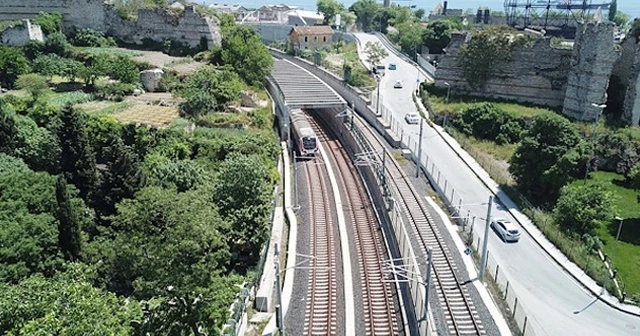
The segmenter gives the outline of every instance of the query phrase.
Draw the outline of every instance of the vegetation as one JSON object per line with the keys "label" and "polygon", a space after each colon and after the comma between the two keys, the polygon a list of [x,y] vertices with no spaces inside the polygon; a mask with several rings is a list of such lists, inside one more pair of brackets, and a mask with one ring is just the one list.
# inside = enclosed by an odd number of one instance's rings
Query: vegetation
{"label": "vegetation", "polygon": [[381,7],[375,0],[358,0],[352,4],[349,8],[349,12],[354,12],[356,16],[356,22],[364,32],[369,32],[374,30],[375,26],[375,20],[378,13]]}
{"label": "vegetation", "polygon": [[343,4],[335,0],[318,0],[316,5],[318,12],[323,14],[324,18],[323,23],[325,25],[329,25],[333,19],[334,20],[336,15],[344,12],[345,8]]}
{"label": "vegetation", "polygon": [[[0,333],[11,335],[210,335],[220,333],[240,284],[255,281],[255,269],[262,246],[267,241],[279,145],[273,133],[270,105],[246,111],[233,107],[239,104],[240,90],[257,91],[265,72],[256,72],[254,66],[268,72],[271,58],[254,31],[229,27],[226,46],[215,52],[220,61],[185,76],[174,74],[166,87],[192,107],[206,98],[213,104],[210,109],[201,109],[177,123],[179,99],[159,106],[146,105],[125,97],[139,87],[138,71],[145,66],[133,61],[134,52],[112,53],[112,49],[102,48],[105,36],[83,29],[68,40],[56,24],[56,16],[40,16],[53,22],[45,43],[32,42],[21,48],[0,47],[0,85],[22,90],[0,95],[0,329]],[[214,125],[208,118],[219,115],[227,117]],[[128,1],[136,5],[147,5],[148,1]],[[228,130],[231,119],[240,127]],[[86,106],[93,114],[87,115],[80,106]],[[119,103],[95,99],[126,100]],[[69,42],[93,47],[76,47]]]}
{"label": "vegetation", "polygon": [[388,56],[388,52],[386,50],[379,42],[373,43],[369,41],[365,45],[365,52],[367,55],[367,61],[372,64],[376,64],[380,62],[380,61]]}

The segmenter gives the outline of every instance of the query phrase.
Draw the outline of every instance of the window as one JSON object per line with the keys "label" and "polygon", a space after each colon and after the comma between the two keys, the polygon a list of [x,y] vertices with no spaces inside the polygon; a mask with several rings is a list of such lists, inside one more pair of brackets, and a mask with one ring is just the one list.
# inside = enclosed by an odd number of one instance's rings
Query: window
{"label": "window", "polygon": [[314,42],[317,42],[317,36],[314,36]]}
{"label": "window", "polygon": [[305,42],[308,42],[308,38],[306,35],[304,38]]}
{"label": "window", "polygon": [[323,37],[323,42],[326,42],[326,36]]}

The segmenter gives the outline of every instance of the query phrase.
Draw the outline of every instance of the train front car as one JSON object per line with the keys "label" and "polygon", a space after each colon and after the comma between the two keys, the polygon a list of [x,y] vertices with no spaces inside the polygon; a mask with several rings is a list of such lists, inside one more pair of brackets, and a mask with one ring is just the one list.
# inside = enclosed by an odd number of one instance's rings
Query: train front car
{"label": "train front car", "polygon": [[307,119],[308,117],[304,111],[297,109],[295,109],[290,111],[294,139],[298,152],[301,157],[314,157],[319,150],[317,137]]}

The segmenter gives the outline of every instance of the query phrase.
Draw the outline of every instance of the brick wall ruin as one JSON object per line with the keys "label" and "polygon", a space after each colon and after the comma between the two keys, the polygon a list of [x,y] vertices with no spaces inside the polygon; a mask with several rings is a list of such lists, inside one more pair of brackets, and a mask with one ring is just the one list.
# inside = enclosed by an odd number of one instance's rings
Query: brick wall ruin
{"label": "brick wall ruin", "polygon": [[104,0],[0,0],[0,21],[35,18],[39,12],[60,12],[63,16],[64,31],[69,32],[75,29],[88,28],[115,36],[128,43],[141,44],[145,37],[160,42],[169,39],[184,43],[194,47],[199,45],[202,37],[206,39],[209,48],[220,44],[221,36],[218,19],[201,16],[196,12],[194,6],[186,6],[184,12],[178,14],[159,9],[143,9],[138,12],[138,19],[134,21],[125,20],[118,16],[113,6],[104,3]]}

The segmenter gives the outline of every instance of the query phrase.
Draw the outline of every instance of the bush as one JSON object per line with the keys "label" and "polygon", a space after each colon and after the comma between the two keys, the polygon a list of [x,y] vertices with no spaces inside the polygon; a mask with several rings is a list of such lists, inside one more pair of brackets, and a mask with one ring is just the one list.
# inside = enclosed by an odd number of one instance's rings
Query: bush
{"label": "bush", "polygon": [[562,188],[559,198],[554,209],[554,217],[556,221],[564,230],[582,235],[586,234],[595,236],[597,228],[607,223],[609,219],[613,217],[612,195],[600,184],[586,186],[582,185],[569,185]]}
{"label": "bush", "polygon": [[106,38],[102,32],[97,31],[88,28],[84,28],[79,30],[75,35],[73,39],[73,44],[77,46],[90,47],[110,47],[115,46],[115,40]]}
{"label": "bush", "polygon": [[41,27],[43,33],[48,36],[48,35],[61,32],[62,28],[62,21],[63,17],[60,12],[51,12],[53,13],[40,12],[37,17],[33,21],[33,23]]}
{"label": "bush", "polygon": [[475,136],[477,138],[495,141],[499,144],[510,143],[514,143],[519,140],[522,127],[518,122],[516,118],[490,103],[478,103],[470,106],[464,109],[453,121],[454,126],[459,130],[464,133]]}
{"label": "bush", "polygon": [[135,89],[135,86],[131,84],[118,82],[114,82],[104,85],[96,85],[95,97],[99,99],[110,100],[122,100],[123,96],[131,95]]}
{"label": "bush", "polygon": [[43,47],[42,53],[47,54],[56,54],[62,57],[68,56],[69,50],[69,44],[65,35],[59,32],[48,35]]}
{"label": "bush", "polygon": [[627,182],[631,188],[632,187],[635,191],[636,190],[640,189],[640,163],[638,164],[637,164],[630,170],[628,175],[627,176]]}

